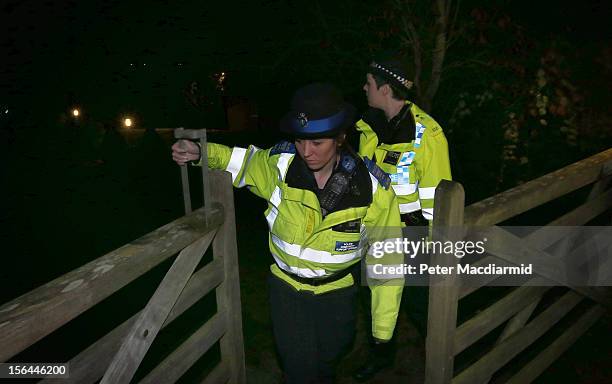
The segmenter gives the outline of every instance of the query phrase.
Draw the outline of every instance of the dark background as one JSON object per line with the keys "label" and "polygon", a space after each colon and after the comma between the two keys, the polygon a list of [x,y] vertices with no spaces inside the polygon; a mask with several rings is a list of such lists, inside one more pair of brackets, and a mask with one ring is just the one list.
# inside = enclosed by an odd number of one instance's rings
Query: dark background
{"label": "dark background", "polygon": [[[429,1],[229,1],[221,2],[171,1],[5,1],[1,3],[0,124],[2,207],[0,213],[3,265],[0,269],[0,302],[6,302],[182,215],[179,171],[169,158],[170,132],[156,128],[178,127],[215,129],[210,139],[232,145],[253,143],[266,148],[277,140],[277,119],[287,110],[293,90],[311,81],[332,81],[342,88],[347,99],[361,110],[366,106],[363,91],[364,69],[374,51],[394,50],[410,56],[413,50],[405,41],[400,13],[409,9],[426,53],[432,49],[434,15]],[[604,1],[569,2],[547,1],[474,1],[460,3],[438,90],[431,102],[431,113],[442,126],[449,141],[454,179],[464,184],[468,204],[611,147],[610,108],[612,65],[610,6]],[[276,371],[263,283],[270,260],[265,243],[264,203],[244,191],[235,191],[247,362],[253,371]],[[564,378],[576,382],[602,382],[611,378],[609,340],[596,332],[609,329],[609,321],[598,323],[594,331],[547,374],[543,381]],[[227,108],[238,103],[249,105],[250,130],[236,132],[228,123]],[[530,216],[524,224],[539,225],[570,204]],[[69,358],[77,342],[58,351],[56,342],[45,352],[57,358]],[[140,298],[152,288],[133,288],[134,308],[145,303]],[[406,341],[417,363],[421,346],[409,336]],[[121,118],[128,115],[135,119],[135,129],[121,129]],[[425,86],[430,80],[428,58],[423,62]],[[76,120],[70,114],[72,107],[79,107],[83,114]],[[221,90],[217,79],[220,72],[227,73]],[[160,271],[147,282],[151,286],[164,274]],[[404,334],[415,335],[403,321]],[[108,321],[98,320],[97,325],[109,327]]]}

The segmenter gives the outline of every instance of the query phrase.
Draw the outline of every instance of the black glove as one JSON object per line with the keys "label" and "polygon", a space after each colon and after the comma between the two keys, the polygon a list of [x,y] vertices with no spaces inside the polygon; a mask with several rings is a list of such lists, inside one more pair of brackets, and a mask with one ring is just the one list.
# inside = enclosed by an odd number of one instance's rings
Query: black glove
{"label": "black glove", "polygon": [[[403,214],[401,216],[402,221],[408,226],[415,227],[429,227],[429,221],[422,216],[422,211],[418,210],[420,211],[416,211]],[[427,233],[424,234],[427,236]]]}

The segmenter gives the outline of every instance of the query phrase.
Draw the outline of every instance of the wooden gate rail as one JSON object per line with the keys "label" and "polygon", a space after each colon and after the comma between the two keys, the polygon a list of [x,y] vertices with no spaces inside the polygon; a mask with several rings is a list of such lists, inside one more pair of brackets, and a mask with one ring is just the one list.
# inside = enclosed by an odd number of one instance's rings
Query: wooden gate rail
{"label": "wooden gate rail", "polygon": [[126,383],[130,382],[149,348],[162,326],[183,289],[212,241],[215,233],[211,231],[181,251],[153,295],[129,332],[104,375],[100,384]]}
{"label": "wooden gate rail", "polygon": [[607,172],[610,166],[608,165],[612,159],[612,148],[553,172],[471,205],[465,208],[465,225],[482,226],[494,225],[567,194],[601,179],[603,174]]}
{"label": "wooden gate rail", "polygon": [[[508,383],[526,383],[536,378],[564,351],[604,314],[604,305],[610,305],[610,290],[606,287],[573,287],[532,319],[532,315],[543,295],[551,288],[551,281],[563,282],[558,263],[545,250],[567,234],[560,228],[558,235],[543,237],[545,231],[540,229],[520,239],[499,227],[487,228],[487,256],[473,265],[496,264],[500,266],[510,266],[525,262],[526,258],[547,261],[534,266],[535,276],[523,286],[517,287],[500,299],[461,324],[457,325],[457,312],[460,299],[491,283],[501,276],[481,275],[467,281],[456,275],[442,277],[432,276],[430,283],[429,312],[426,360],[426,383],[487,383],[495,373],[551,328],[587,297],[593,300],[575,321],[555,340],[515,373]],[[549,223],[548,226],[574,226],[583,225],[612,208],[612,148],[596,155],[484,200],[463,208],[463,190],[459,183],[443,181],[437,189],[435,204],[438,208],[433,227],[455,226],[476,227],[492,226],[590,184],[594,183],[587,199],[583,204]],[[503,331],[489,351],[455,376],[454,357],[504,323]],[[433,263],[440,264],[456,263],[451,255],[434,255]],[[510,247],[499,246],[499,242],[514,245]],[[573,250],[574,255],[580,252],[579,248]],[[604,265],[612,261],[605,260]]]}
{"label": "wooden gate rail", "polygon": [[[62,383],[91,383],[101,379],[118,350],[120,354],[108,371],[109,382],[128,382],[157,332],[176,318],[214,288],[219,311],[145,377],[143,382],[173,382],[179,379],[193,363],[218,340],[221,347],[221,362],[206,379],[215,382],[245,383],[245,374],[238,273],[233,195],[230,175],[225,172],[209,172],[213,189],[211,210],[199,209],[44,285],[1,306],[0,313],[0,361],[6,361],[97,304],[165,260],[182,251],[145,309],[131,317],[70,360],[70,379],[61,379]],[[193,274],[195,267],[212,240],[213,260]],[[60,382],[60,379],[47,379],[42,382]],[[133,358],[120,359],[121,352]],[[123,340],[131,340],[121,347]]]}
{"label": "wooden gate rail", "polygon": [[[93,383],[100,379],[109,365],[114,353],[119,350],[122,340],[134,324],[141,312],[138,312],[69,361],[70,367],[70,377],[66,379],[44,379],[42,383]],[[187,284],[162,327],[162,329],[221,283],[223,276],[222,266],[218,261],[213,261],[196,272]]]}

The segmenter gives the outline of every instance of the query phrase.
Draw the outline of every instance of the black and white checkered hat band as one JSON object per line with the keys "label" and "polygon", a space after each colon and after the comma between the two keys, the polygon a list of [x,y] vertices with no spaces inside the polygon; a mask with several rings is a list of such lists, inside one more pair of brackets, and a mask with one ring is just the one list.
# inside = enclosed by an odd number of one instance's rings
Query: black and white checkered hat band
{"label": "black and white checkered hat band", "polygon": [[408,90],[412,88],[413,84],[413,82],[395,73],[381,65],[375,62],[371,62],[370,66],[379,70],[387,74],[392,77],[404,86]]}

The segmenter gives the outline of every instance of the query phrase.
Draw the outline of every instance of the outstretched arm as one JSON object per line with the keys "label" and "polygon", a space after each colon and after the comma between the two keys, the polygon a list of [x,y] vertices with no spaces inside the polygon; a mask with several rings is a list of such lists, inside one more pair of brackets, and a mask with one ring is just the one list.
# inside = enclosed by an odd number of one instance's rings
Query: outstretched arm
{"label": "outstretched arm", "polygon": [[[275,169],[268,160],[270,150],[261,150],[255,146],[251,146],[247,149],[238,147],[231,148],[224,145],[213,143],[207,143],[208,168],[225,170],[231,173],[234,186],[239,187],[247,186],[250,191],[259,196],[267,199],[272,192],[276,176]],[[199,145],[189,140],[179,140],[172,147],[172,158],[178,165],[183,165],[189,162],[194,165],[201,165],[200,157],[201,153]]]}

